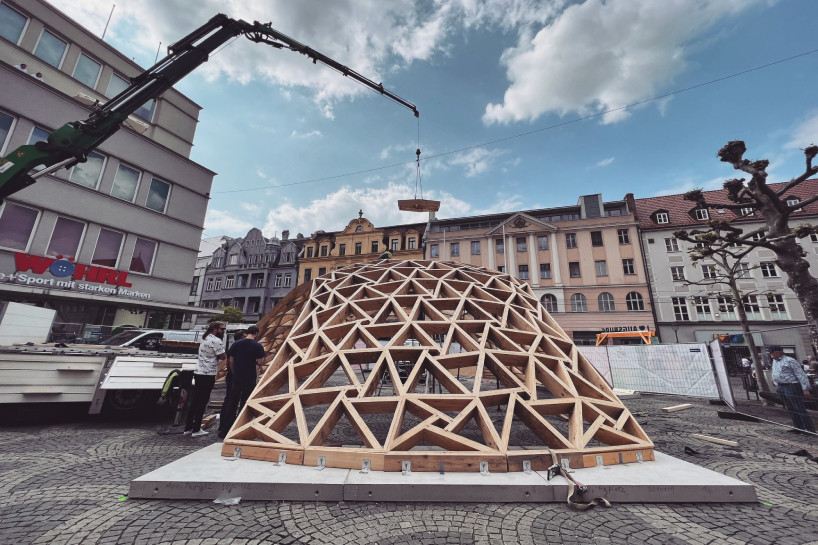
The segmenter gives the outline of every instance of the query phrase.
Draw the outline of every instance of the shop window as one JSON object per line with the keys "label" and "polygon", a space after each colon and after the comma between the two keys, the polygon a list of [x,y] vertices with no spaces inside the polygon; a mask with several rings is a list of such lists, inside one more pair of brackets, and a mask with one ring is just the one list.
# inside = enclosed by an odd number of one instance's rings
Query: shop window
{"label": "shop window", "polygon": [[93,189],[97,188],[99,183],[105,162],[105,157],[95,152],[88,153],[87,161],[83,163],[79,163],[72,168],[69,175],[69,180],[80,185]]}
{"label": "shop window", "polygon": [[35,56],[54,67],[59,68],[67,48],[67,43],[48,31],[44,30],[34,51]]}
{"label": "shop window", "polygon": [[166,210],[170,189],[170,184],[157,179],[153,177],[149,190],[148,196],[146,202],[146,207],[163,214]]}
{"label": "shop window", "polygon": [[119,198],[128,202],[133,202],[137,189],[141,175],[140,171],[120,163],[115,176],[111,193],[112,196]]}
{"label": "shop window", "polygon": [[450,257],[455,257],[459,256],[459,243],[451,243],[450,246]]}
{"label": "shop window", "polygon": [[572,312],[587,312],[587,302],[586,297],[582,294],[577,293],[571,296],[571,304]]}
{"label": "shop window", "polygon": [[118,232],[105,229],[101,229],[99,233],[91,264],[112,268],[116,268],[120,252],[123,239],[123,234]]}
{"label": "shop window", "polygon": [[645,311],[644,301],[642,295],[638,292],[631,292],[626,295],[626,305],[628,311]]}
{"label": "shop window", "polygon": [[78,81],[91,88],[95,88],[101,71],[101,65],[89,57],[81,53],[74,70],[73,77]]}
{"label": "shop window", "polygon": [[603,241],[602,232],[600,231],[592,231],[591,234],[591,238],[592,246],[603,246]]}
{"label": "shop window", "polygon": [[598,297],[598,307],[600,312],[615,312],[615,303],[614,298],[612,294],[607,292],[602,292]]}
{"label": "shop window", "polygon": [[25,16],[21,14],[4,3],[0,3],[0,37],[1,37],[16,45],[18,45],[28,20]]}
{"label": "shop window", "polygon": [[79,252],[79,248],[85,229],[85,223],[62,217],[58,217],[46,253],[49,256],[77,257]]}
{"label": "shop window", "polygon": [[[0,156],[4,153],[6,144],[12,127],[14,123],[14,118],[4,113],[0,112]],[[0,7],[4,6],[0,3]]]}
{"label": "shop window", "polygon": [[33,209],[6,202],[0,213],[0,247],[13,250],[27,251],[31,239],[39,216],[39,212]]}
{"label": "shop window", "polygon": [[519,270],[519,279],[524,280],[530,279],[529,278],[529,269],[528,265],[520,265],[518,266]]}
{"label": "shop window", "polygon": [[556,297],[552,294],[546,294],[542,296],[541,301],[542,304],[545,308],[547,312],[552,313],[558,312],[557,307],[557,301]]}
{"label": "shop window", "polygon": [[157,244],[153,241],[137,238],[132,257],[129,269],[132,272],[147,274],[151,273],[153,261],[154,260]]}
{"label": "shop window", "polygon": [[625,275],[635,275],[634,259],[623,259],[622,261],[623,267],[623,271]]}
{"label": "shop window", "polygon": [[540,278],[543,279],[550,279],[551,277],[551,264],[549,263],[542,263],[544,264],[540,264]]}

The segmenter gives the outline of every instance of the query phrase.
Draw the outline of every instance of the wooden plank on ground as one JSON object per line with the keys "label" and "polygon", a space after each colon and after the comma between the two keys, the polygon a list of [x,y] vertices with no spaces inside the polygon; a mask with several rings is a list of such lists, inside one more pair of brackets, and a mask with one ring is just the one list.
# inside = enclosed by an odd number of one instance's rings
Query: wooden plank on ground
{"label": "wooden plank on ground", "polygon": [[723,445],[736,447],[740,444],[738,442],[719,438],[712,437],[700,434],[691,434],[694,438],[705,441]]}
{"label": "wooden plank on ground", "polygon": [[693,405],[688,403],[689,404],[682,404],[668,407],[662,408],[662,412],[667,413],[674,412],[691,408],[693,407]]}
{"label": "wooden plank on ground", "polygon": [[201,429],[205,429],[211,426],[216,420],[216,416],[215,414],[211,414],[211,415],[206,416],[202,419],[201,424]]}

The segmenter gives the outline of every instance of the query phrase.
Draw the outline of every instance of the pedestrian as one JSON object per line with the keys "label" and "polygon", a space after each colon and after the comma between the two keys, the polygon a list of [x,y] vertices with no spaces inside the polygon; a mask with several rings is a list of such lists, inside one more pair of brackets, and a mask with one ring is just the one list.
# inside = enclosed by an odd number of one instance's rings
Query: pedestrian
{"label": "pedestrian", "polygon": [[41,72],[37,72],[34,77],[39,81],[42,82],[44,82]]}
{"label": "pedestrian", "polygon": [[16,65],[13,67],[25,73],[27,73],[27,64],[23,63]]}
{"label": "pedestrian", "polygon": [[748,358],[746,357],[742,357],[741,362],[742,367],[745,374],[749,375],[751,372],[752,365],[752,361]]}
{"label": "pedestrian", "polygon": [[[226,363],[225,388],[225,394],[219,418],[221,422],[228,418],[225,409],[230,393],[232,389],[233,375],[230,365]],[[242,329],[234,332],[233,344],[245,337],[246,331]],[[231,417],[235,420],[235,414]]]}
{"label": "pedestrian", "polygon": [[803,397],[809,394],[809,380],[801,365],[794,359],[783,354],[783,348],[779,345],[771,345],[770,350],[772,361],[772,377],[778,393],[793,422],[794,427],[804,431],[815,433],[815,429],[812,421],[806,410]]}
{"label": "pedestrian", "polygon": [[219,361],[226,359],[223,340],[226,325],[219,321],[210,323],[203,337],[199,347],[197,363],[194,372],[194,386],[192,406],[188,414],[184,435],[196,437],[207,435],[209,433],[201,429],[201,422],[215,382]]}
{"label": "pedestrian", "polygon": [[230,393],[224,403],[222,412],[224,416],[220,418],[219,437],[224,438],[234,423],[237,415],[246,402],[256,385],[257,373],[257,367],[264,364],[265,352],[263,346],[255,340],[260,330],[255,326],[250,326],[246,331],[245,338],[233,343],[228,354],[228,368],[233,372],[233,380]]}

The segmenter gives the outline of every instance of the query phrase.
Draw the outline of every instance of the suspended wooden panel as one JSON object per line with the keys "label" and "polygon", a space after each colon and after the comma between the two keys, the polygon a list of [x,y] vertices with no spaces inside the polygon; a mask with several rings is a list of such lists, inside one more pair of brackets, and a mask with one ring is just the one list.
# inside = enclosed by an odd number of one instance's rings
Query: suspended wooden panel
{"label": "suspended wooden panel", "polygon": [[421,212],[438,211],[440,207],[440,201],[420,199],[410,199],[406,200],[398,200],[398,205],[400,210],[404,211]]}
{"label": "suspended wooden panel", "polygon": [[[315,465],[322,456],[327,467],[360,469],[363,460],[369,460],[373,470],[400,471],[402,462],[411,461],[411,471],[439,471],[442,462],[446,471],[479,471],[480,462],[487,462],[491,472],[520,471],[527,460],[536,471],[550,467],[553,455],[575,467],[596,466],[600,458],[605,465],[653,460],[653,443],[602,377],[537,300],[530,286],[506,274],[464,264],[424,261],[381,260],[344,267],[297,288],[259,323],[261,341],[270,352],[267,369],[225,440],[222,454],[232,456],[236,447],[242,448],[242,457],[273,461],[286,453],[288,463]],[[331,439],[337,428],[343,428],[344,446]]]}

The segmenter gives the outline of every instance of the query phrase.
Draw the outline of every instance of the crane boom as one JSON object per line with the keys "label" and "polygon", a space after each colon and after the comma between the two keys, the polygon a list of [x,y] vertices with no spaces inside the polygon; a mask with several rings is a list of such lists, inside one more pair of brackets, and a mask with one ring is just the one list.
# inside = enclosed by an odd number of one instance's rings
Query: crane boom
{"label": "crane boom", "polygon": [[[19,147],[0,159],[0,204],[8,196],[36,182],[37,178],[61,168],[68,168],[87,160],[88,154],[118,131],[127,118],[147,102],[158,97],[205,62],[213,52],[233,38],[243,35],[253,42],[266,44],[279,49],[290,49],[332,68],[411,110],[419,118],[419,112],[414,105],[357,72],[272,28],[270,24],[250,23],[219,14],[168,48],[168,54],[154,65],[135,77],[127,88],[103,105],[97,104],[88,119],[68,123],[50,133],[46,141]],[[31,174],[32,169],[41,165],[46,168]]]}

